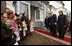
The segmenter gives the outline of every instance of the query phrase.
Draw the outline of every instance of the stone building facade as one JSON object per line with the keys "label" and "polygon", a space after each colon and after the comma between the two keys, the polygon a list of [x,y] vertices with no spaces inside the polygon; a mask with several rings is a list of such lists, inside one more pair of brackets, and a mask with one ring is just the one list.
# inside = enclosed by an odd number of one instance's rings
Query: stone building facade
{"label": "stone building facade", "polygon": [[64,8],[64,5],[62,1],[5,1],[6,3],[6,7],[7,7],[12,10],[15,12],[13,13],[21,14],[19,13],[24,13],[24,11],[27,11],[29,19],[31,19],[31,17],[34,23],[34,27],[36,27],[44,29],[45,28],[44,21],[47,14],[48,16],[49,11],[53,11],[53,13],[57,14],[58,17],[58,11],[62,9],[63,11],[64,9],[65,14],[67,10]]}
{"label": "stone building facade", "polygon": [[5,1],[1,1],[1,12],[5,12],[6,2]]}
{"label": "stone building facade", "polygon": [[64,1],[50,1],[49,3],[51,6],[51,11],[53,11],[53,13],[57,15],[57,19],[59,15],[59,13],[58,13],[61,9],[66,16],[68,14],[67,9],[63,6],[65,6],[63,2]]}
{"label": "stone building facade", "polygon": [[44,28],[44,20],[46,15],[48,15],[49,10],[50,12],[49,5],[47,3],[40,1],[16,1],[15,5],[14,9],[15,7],[15,11],[17,14],[24,13],[25,9],[28,13],[28,15],[29,19],[33,18],[32,19],[34,22],[34,27],[43,28]]}

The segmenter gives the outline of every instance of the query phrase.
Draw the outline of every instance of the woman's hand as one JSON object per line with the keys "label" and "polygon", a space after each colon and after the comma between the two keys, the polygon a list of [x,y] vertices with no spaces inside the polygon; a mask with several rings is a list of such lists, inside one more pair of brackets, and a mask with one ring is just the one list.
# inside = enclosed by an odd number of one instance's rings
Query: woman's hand
{"label": "woman's hand", "polygon": [[12,29],[14,29],[14,27],[9,28]]}

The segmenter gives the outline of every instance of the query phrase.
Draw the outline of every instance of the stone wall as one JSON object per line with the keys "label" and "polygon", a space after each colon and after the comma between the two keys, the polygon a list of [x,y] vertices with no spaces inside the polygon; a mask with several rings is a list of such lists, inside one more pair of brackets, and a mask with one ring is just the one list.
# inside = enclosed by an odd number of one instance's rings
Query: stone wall
{"label": "stone wall", "polygon": [[5,2],[6,1],[1,1],[1,12],[5,12],[5,6],[6,8]]}

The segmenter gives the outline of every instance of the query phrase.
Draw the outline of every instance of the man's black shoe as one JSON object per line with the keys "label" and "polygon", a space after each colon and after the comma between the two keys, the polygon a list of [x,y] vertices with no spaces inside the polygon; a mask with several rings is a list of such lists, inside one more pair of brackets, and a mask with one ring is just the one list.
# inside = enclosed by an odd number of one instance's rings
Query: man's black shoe
{"label": "man's black shoe", "polygon": [[61,38],[60,35],[59,38]]}
{"label": "man's black shoe", "polygon": [[27,37],[26,36],[22,39],[26,40]]}
{"label": "man's black shoe", "polygon": [[55,37],[58,35],[53,35]]}
{"label": "man's black shoe", "polygon": [[64,39],[64,37],[61,37],[61,39]]}

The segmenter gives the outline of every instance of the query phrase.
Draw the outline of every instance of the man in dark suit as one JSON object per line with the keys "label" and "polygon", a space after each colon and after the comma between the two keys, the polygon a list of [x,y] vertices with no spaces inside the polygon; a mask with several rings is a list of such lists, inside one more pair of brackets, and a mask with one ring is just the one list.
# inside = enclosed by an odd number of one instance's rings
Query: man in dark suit
{"label": "man in dark suit", "polygon": [[52,36],[56,37],[57,35],[56,31],[56,27],[57,21],[56,23],[57,17],[56,19],[56,14],[53,14],[52,16],[52,12],[50,12],[49,23],[50,32]]}
{"label": "man in dark suit", "polygon": [[65,26],[67,26],[67,22],[66,15],[64,15],[62,10],[59,11],[58,22],[58,28],[59,38],[65,39],[64,38],[64,36],[66,32],[67,27]]}

